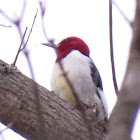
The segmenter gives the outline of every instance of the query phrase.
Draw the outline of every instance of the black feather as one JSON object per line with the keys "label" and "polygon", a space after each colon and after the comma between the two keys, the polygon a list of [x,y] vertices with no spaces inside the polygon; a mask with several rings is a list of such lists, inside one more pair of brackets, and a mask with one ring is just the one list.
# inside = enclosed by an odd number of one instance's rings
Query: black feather
{"label": "black feather", "polygon": [[92,79],[96,86],[103,90],[102,81],[98,70],[93,62],[89,63],[92,65],[90,65],[91,71],[91,75]]}

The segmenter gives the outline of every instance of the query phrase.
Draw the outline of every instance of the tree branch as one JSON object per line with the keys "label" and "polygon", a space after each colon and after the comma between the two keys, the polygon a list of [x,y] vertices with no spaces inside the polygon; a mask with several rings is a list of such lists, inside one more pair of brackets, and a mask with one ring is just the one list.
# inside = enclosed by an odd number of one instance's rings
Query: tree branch
{"label": "tree branch", "polygon": [[132,26],[132,24],[124,13],[121,9],[117,4],[115,1],[112,1],[113,4],[117,9],[120,13],[124,19],[128,24],[131,28]]}
{"label": "tree branch", "polygon": [[[41,112],[43,117],[45,121],[45,126],[46,134],[48,135],[48,139],[54,140],[55,138],[60,139],[65,140],[63,139],[72,140],[74,139],[79,140],[88,139],[89,132],[81,116],[81,113],[75,108],[67,102],[61,99],[53,93],[42,87],[32,80],[25,76],[21,73],[7,73],[1,72],[0,75],[0,121],[4,124],[6,125],[13,121],[13,124],[12,129],[21,135],[29,140],[37,140],[38,136],[38,131],[36,105],[34,104],[35,100],[34,93],[34,89],[32,85],[35,84],[38,88],[39,98],[40,96]],[[105,133],[104,129],[107,125],[98,122],[96,117],[93,116],[93,119],[91,123],[94,131],[93,133],[95,137],[95,140],[99,140],[104,139],[105,135]],[[0,61],[0,65],[1,64],[5,63],[2,61]]]}
{"label": "tree branch", "polygon": [[106,138],[106,140],[113,140],[115,137],[115,140],[130,140],[131,138],[131,133],[133,128],[134,120],[135,122],[137,112],[140,106],[140,61],[140,0],[137,0],[136,12],[135,19],[133,25],[133,36],[131,44],[129,60],[128,62],[126,74],[123,82],[122,87],[118,96],[117,104],[116,105],[111,115],[109,125],[109,133]]}
{"label": "tree branch", "polygon": [[21,48],[24,43],[23,44],[26,33],[27,29],[27,26],[22,37],[20,45],[17,53],[14,61],[14,62],[11,64],[15,66],[16,64],[17,59],[20,52],[22,51]]}

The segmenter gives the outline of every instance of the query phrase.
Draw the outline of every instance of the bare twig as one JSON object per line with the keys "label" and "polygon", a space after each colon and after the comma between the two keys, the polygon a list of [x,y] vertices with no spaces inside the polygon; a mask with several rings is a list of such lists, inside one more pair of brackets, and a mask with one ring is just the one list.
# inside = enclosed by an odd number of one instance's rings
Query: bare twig
{"label": "bare twig", "polygon": [[24,0],[24,2],[21,13],[20,18],[20,20],[21,22],[24,15],[27,2],[27,0]]}
{"label": "bare twig", "polygon": [[112,66],[111,64],[112,68],[112,72],[113,78],[114,87],[116,92],[116,95],[118,95],[118,88],[116,79],[115,68],[114,59],[113,44],[113,35],[112,31],[113,33],[112,28],[112,0],[109,0],[109,17],[110,31],[110,48],[111,62]]}
{"label": "bare twig", "polygon": [[132,23],[130,21],[121,9],[117,4],[115,1],[112,1],[113,4],[117,9],[123,17],[128,24],[132,27]]}
{"label": "bare twig", "polygon": [[24,0],[23,8],[22,9],[21,13],[20,18],[15,21],[10,18],[4,11],[0,10],[0,13],[7,19],[12,23],[18,27],[19,27],[20,24],[24,15],[26,6],[27,0]]}
{"label": "bare twig", "polygon": [[38,8],[37,10],[33,21],[32,27],[31,25],[31,30],[30,31],[27,39],[22,49],[21,48],[21,52],[24,48],[25,49],[26,46],[30,37],[32,31],[36,18],[38,12]]}
{"label": "bare twig", "polygon": [[4,11],[0,10],[0,13],[8,20],[17,27],[19,34],[22,40],[22,33],[21,29],[20,24],[22,21],[23,16],[24,16],[26,5],[27,0],[25,0],[23,6],[21,13],[20,18],[16,19],[15,21],[10,18]]}
{"label": "bare twig", "polygon": [[[24,38],[27,30],[27,26],[24,33],[23,37],[22,37],[21,43],[19,48],[15,59],[14,62],[11,64],[15,66],[18,56],[20,52],[25,49],[26,46],[27,44],[30,36],[36,19],[36,16],[37,16],[38,10],[36,11],[35,17],[34,17],[33,23],[31,27],[31,29],[29,33],[28,37],[24,45],[24,44]],[[22,44],[24,44],[23,47],[22,47]],[[20,32],[20,31],[19,32]],[[22,48],[21,48],[22,47]]]}
{"label": "bare twig", "polygon": [[1,26],[11,28],[9,27],[13,27],[11,25],[9,26],[1,24],[0,25]]}
{"label": "bare twig", "polygon": [[24,41],[25,35],[27,30],[27,26],[26,28],[22,38],[18,51],[14,61],[14,62],[11,64],[15,66],[19,53],[23,50],[21,48]]}
{"label": "bare twig", "polygon": [[8,20],[12,23],[13,23],[13,21],[4,11],[0,10],[0,13]]}
{"label": "bare twig", "polygon": [[45,28],[43,16],[42,19],[42,26],[44,35],[47,41],[48,40],[49,41]]}
{"label": "bare twig", "polygon": [[43,2],[39,2],[40,7],[41,11],[41,15],[42,23],[42,28],[44,35],[46,39],[49,43],[53,43],[54,41],[54,39],[49,39],[47,35],[44,22],[44,18],[46,10],[46,7],[43,6]]}

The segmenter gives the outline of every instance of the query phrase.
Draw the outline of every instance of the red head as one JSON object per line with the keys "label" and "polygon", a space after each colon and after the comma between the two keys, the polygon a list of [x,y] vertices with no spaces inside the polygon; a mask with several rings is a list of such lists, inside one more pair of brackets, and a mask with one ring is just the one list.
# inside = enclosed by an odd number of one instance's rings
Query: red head
{"label": "red head", "polygon": [[78,50],[83,54],[87,56],[89,56],[89,49],[85,42],[79,38],[77,37],[69,37],[65,39],[60,42],[58,48],[57,47],[58,53],[57,60],[55,61],[58,61],[65,57],[67,55],[73,50]]}

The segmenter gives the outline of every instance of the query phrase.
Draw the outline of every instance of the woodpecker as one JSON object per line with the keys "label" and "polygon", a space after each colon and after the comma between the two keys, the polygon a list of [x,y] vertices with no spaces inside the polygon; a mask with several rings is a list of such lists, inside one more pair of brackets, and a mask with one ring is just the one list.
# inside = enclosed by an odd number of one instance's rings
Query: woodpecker
{"label": "woodpecker", "polygon": [[[78,105],[72,92],[65,78],[58,62],[60,61],[63,66],[64,70],[66,73],[68,78],[72,84],[76,93],[77,94],[81,104],[88,108],[93,108],[98,110],[100,116],[108,118],[107,117],[108,114],[106,101],[103,90],[102,81],[99,73],[95,65],[89,55],[90,53],[89,49],[86,43],[81,39],[77,37],[68,37],[60,42],[59,44],[55,45],[57,48],[57,56],[55,64],[53,69],[51,81],[51,89],[60,97],[65,100],[66,100],[75,106],[79,106]],[[50,46],[52,45],[50,44],[46,44]]]}

